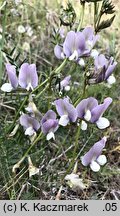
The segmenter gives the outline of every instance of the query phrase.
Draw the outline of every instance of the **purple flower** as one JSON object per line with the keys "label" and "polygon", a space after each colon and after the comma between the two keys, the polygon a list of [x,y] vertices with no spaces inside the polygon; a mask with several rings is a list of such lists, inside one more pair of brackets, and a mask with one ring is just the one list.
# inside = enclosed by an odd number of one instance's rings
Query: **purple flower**
{"label": "purple flower", "polygon": [[35,118],[31,117],[30,116],[26,114],[22,114],[20,118],[20,124],[24,127],[25,131],[25,135],[27,135],[31,136],[35,134],[36,132],[40,128],[40,124]]}
{"label": "purple flower", "polygon": [[6,65],[6,69],[8,77],[9,83],[6,83],[2,85],[1,90],[5,92],[11,92],[12,90],[17,88],[18,86],[18,80],[16,74],[16,70],[15,66],[8,63]]}
{"label": "purple flower", "polygon": [[77,112],[75,107],[70,103],[68,98],[63,98],[65,99],[59,99],[54,101],[54,103],[56,107],[56,109],[61,118],[60,117],[59,123],[60,125],[65,126],[70,122],[75,122],[77,119]]}
{"label": "purple flower", "polygon": [[55,139],[54,132],[57,131],[58,127],[58,120],[56,118],[56,114],[53,110],[49,110],[43,117],[41,121],[41,129],[43,133],[47,135],[47,140],[50,140],[51,138]]}
{"label": "purple flower", "polygon": [[101,54],[96,57],[94,62],[95,66],[95,77],[97,74],[97,80],[95,81],[100,82],[105,81],[109,82],[107,83],[111,85],[112,84],[116,82],[114,81],[116,81],[114,76],[112,74],[117,64],[116,60],[115,62],[112,56],[109,60],[107,59],[106,58],[103,54]]}
{"label": "purple flower", "polygon": [[101,140],[94,144],[90,150],[82,157],[81,158],[82,163],[85,167],[86,166],[90,165],[90,167],[94,172],[98,172],[100,169],[100,165],[104,165],[107,161],[106,157],[105,155],[101,155],[102,151],[105,146],[106,141],[107,141],[106,137],[103,137]]}
{"label": "purple flower", "polygon": [[68,32],[64,42],[63,45],[63,49],[62,46],[56,45],[54,49],[54,52],[56,56],[58,59],[62,59],[66,57],[70,59],[68,60],[78,60],[78,56],[79,57],[82,52],[83,54],[83,52],[85,48],[85,40],[84,36],[81,32],[77,32],[72,31]]}
{"label": "purple flower", "polygon": [[73,60],[78,62],[79,63],[81,57],[84,56],[89,56],[91,51],[95,44],[98,39],[98,38],[97,34],[95,37],[94,32],[92,27],[87,27],[81,32],[77,32],[71,31],[67,33],[64,43],[61,45],[59,45],[57,44],[54,49],[55,56],[59,59],[69,58],[69,60]]}
{"label": "purple flower", "polygon": [[[70,85],[71,75],[70,75],[66,77],[60,82],[60,90],[61,90],[65,89],[63,90],[68,91],[70,90]],[[57,84],[56,88],[59,88],[59,84]]]}
{"label": "purple flower", "polygon": [[66,57],[64,53],[63,52],[62,44],[61,46],[57,44],[54,48],[54,52],[55,56],[59,59],[64,59]]}
{"label": "purple flower", "polygon": [[87,27],[81,32],[84,34],[85,38],[85,43],[86,41],[85,46],[86,44],[84,54],[89,54],[90,53],[92,49],[95,45],[99,38],[99,35],[94,35],[94,29],[91,27]]}
{"label": "purple flower", "polygon": [[[92,97],[88,97],[90,98],[84,99],[78,104],[76,108],[78,115],[78,117],[86,121],[93,123],[95,123],[99,129],[103,129],[107,128],[110,124],[109,120],[106,118],[102,117],[103,114],[112,102],[112,99],[109,97],[105,99],[103,104],[98,105],[98,101],[94,98]],[[87,126],[86,122],[82,121],[81,129],[85,130],[86,128],[87,130]]]}
{"label": "purple flower", "polygon": [[61,27],[59,30],[59,33],[61,38],[65,38],[65,33],[66,35],[65,28]]}
{"label": "purple flower", "polygon": [[23,63],[20,68],[19,77],[19,84],[22,88],[27,89],[28,92],[31,88],[32,91],[36,86],[37,88],[38,82],[38,77],[36,69],[36,65],[34,64]]}
{"label": "purple flower", "polygon": [[70,31],[67,35],[63,45],[63,51],[66,57],[70,59],[68,60],[78,60],[78,58],[83,52],[85,48],[85,40],[84,36],[82,32],[78,32]]}

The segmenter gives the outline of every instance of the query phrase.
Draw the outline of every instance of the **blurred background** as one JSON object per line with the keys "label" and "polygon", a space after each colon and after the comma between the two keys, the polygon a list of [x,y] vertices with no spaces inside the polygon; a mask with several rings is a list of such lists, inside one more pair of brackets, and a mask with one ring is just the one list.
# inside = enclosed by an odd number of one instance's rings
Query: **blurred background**
{"label": "blurred background", "polygon": [[[73,143],[73,134],[76,128],[61,130],[57,135],[57,140],[46,145],[46,140],[44,140],[36,146],[31,153],[32,160],[36,166],[41,168],[40,176],[29,179],[27,171],[27,162],[26,160],[16,178],[13,174],[12,169],[13,165],[19,160],[27,149],[29,144],[21,127],[14,137],[7,137],[4,135],[8,127],[13,121],[15,115],[21,104],[21,95],[14,93],[13,95],[0,92],[0,178],[0,199],[55,199],[57,193],[61,185],[61,177],[65,172],[72,157],[72,151],[66,154],[48,168],[48,164],[51,158],[59,155]],[[2,84],[6,81],[5,64],[9,60],[8,56],[14,48],[14,55],[18,60],[19,64],[25,61],[36,64],[40,80],[48,76],[51,70],[60,65],[61,61],[54,56],[54,45],[53,40],[54,30],[60,29],[60,20],[61,6],[66,9],[68,0],[14,0],[0,1],[0,80]],[[98,47],[101,52],[114,57],[118,63],[115,75],[117,82],[112,88],[107,88],[104,84],[100,86],[94,86],[89,89],[88,96],[94,96],[101,101],[108,96],[113,97],[113,103],[107,115],[111,122],[111,126],[108,130],[109,139],[105,150],[108,160],[108,165],[103,168],[102,173],[95,174],[85,170],[81,167],[78,167],[79,174],[87,183],[94,182],[88,190],[77,193],[65,186],[63,189],[62,199],[111,199],[120,198],[120,123],[120,63],[119,65],[120,56],[120,1],[112,0],[116,11],[116,16],[111,27],[104,30],[100,33],[100,41]],[[82,134],[79,140],[79,146],[83,145],[83,143],[88,142],[88,147],[97,141],[103,134],[96,129],[94,134],[92,127],[87,133]],[[69,74],[73,76],[73,80],[80,83],[82,89],[80,69],[75,67],[75,65],[68,65],[62,72],[63,77]],[[46,112],[49,100],[54,99],[54,95],[50,96],[49,92],[45,92],[44,97],[40,97],[35,102],[42,113]],[[87,3],[82,27],[93,25],[93,4]],[[81,9],[79,0],[70,0],[72,4],[77,16],[76,22],[79,22]],[[79,95],[79,90],[73,87],[69,95],[73,102]],[[107,15],[107,17],[111,18],[111,15]],[[106,16],[103,18],[106,20]]]}

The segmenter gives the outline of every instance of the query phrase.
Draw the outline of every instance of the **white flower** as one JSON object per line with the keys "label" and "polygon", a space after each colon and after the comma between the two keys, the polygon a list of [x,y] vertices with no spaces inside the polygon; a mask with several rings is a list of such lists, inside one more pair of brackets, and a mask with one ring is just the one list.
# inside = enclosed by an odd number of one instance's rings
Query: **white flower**
{"label": "white flower", "polygon": [[67,183],[71,189],[72,187],[73,190],[77,189],[77,188],[82,190],[86,188],[85,184],[84,184],[82,179],[80,179],[78,174],[71,173],[71,174],[65,176],[65,181],[66,179]]}
{"label": "white flower", "polygon": [[27,30],[26,34],[30,37],[33,35],[33,31],[31,27],[29,26],[27,26],[26,29]]}
{"label": "white flower", "polygon": [[18,33],[21,33],[19,34],[25,33],[25,27],[23,25],[19,25],[18,28]]}
{"label": "white flower", "polygon": [[14,0],[16,5],[20,4],[22,1],[23,0]]}
{"label": "white flower", "polygon": [[30,157],[28,157],[28,161],[29,167],[28,166],[29,173],[29,177],[30,177],[34,175],[39,174],[39,168],[38,168],[34,166]]}
{"label": "white flower", "polygon": [[28,42],[24,42],[23,45],[23,50],[27,52],[31,51],[30,50],[30,46]]}

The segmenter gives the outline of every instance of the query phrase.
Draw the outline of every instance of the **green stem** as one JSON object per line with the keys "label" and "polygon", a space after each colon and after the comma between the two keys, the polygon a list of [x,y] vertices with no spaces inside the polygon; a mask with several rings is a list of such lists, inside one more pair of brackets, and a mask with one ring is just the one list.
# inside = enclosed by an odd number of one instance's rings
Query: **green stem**
{"label": "green stem", "polygon": [[69,172],[70,174],[71,169],[74,165],[76,161],[76,153],[78,146],[78,142],[80,134],[81,125],[79,125],[77,131],[75,139],[75,146],[73,152],[73,157],[67,170],[65,174],[62,179],[62,183],[63,182],[65,177]]}
{"label": "green stem", "polygon": [[20,167],[21,164],[28,155],[31,150],[34,146],[35,146],[36,142],[37,144],[40,139],[42,135],[42,131],[38,136],[33,142],[27,150],[23,156],[13,167],[13,171],[14,173],[16,169]]}
{"label": "green stem", "polygon": [[0,84],[1,82],[3,70],[2,65],[3,67],[3,61],[2,50],[4,46],[4,40],[5,42],[4,38],[5,40],[5,34],[6,20],[7,17],[6,8],[7,10],[6,6],[7,2],[4,7],[5,7],[4,11],[4,15],[2,25],[2,29],[3,29],[2,33],[2,37],[0,47]]}
{"label": "green stem", "polygon": [[96,29],[97,16],[97,2],[94,2],[94,29]]}
{"label": "green stem", "polygon": [[82,3],[81,15],[80,18],[79,25],[77,29],[77,31],[80,31],[81,27],[82,28],[84,16],[85,8],[85,3]]}
{"label": "green stem", "polygon": [[33,147],[40,139],[42,135],[42,132],[40,132],[40,134],[38,136],[33,142],[25,153],[23,157],[25,157],[23,158],[27,157],[30,151]]}
{"label": "green stem", "polygon": [[33,90],[32,93],[33,95],[36,91],[40,90],[38,89],[40,88],[49,81],[50,78],[48,78],[44,81]]}
{"label": "green stem", "polygon": [[12,124],[8,129],[6,133],[6,134],[10,132],[13,128],[16,121],[19,115],[19,114],[27,100],[28,100],[28,96],[26,96],[23,101],[15,116],[14,120]]}
{"label": "green stem", "polygon": [[61,72],[62,68],[63,69],[66,64],[67,60],[67,58],[65,58],[61,65],[55,70],[50,74],[52,75],[57,74]]}
{"label": "green stem", "polygon": [[38,98],[46,91],[49,86],[49,84],[47,84],[45,88],[38,94],[34,97],[37,98]]}
{"label": "green stem", "polygon": [[[37,91],[40,89],[38,88],[40,88],[44,85],[51,80],[52,76],[59,73],[60,71],[61,73],[61,71],[65,65],[67,61],[67,59],[64,59],[64,60],[61,64],[57,69],[52,71],[49,78],[48,78],[44,81],[32,91],[32,95],[33,94]],[[40,92],[36,97],[38,97],[42,94]],[[45,89],[46,91],[47,86]],[[44,91],[44,90],[43,89],[43,91]]]}

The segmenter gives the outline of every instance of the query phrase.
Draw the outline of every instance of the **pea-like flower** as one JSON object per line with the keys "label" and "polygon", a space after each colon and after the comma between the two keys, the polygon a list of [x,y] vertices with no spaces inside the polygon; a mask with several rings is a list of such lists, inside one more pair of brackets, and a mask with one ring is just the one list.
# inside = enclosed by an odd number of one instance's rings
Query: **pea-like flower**
{"label": "pea-like flower", "polygon": [[15,66],[8,63],[6,65],[6,69],[8,77],[9,83],[4,83],[1,88],[2,91],[6,92],[10,92],[18,87],[18,79],[16,74],[16,70]]}
{"label": "pea-like flower", "polygon": [[38,77],[36,69],[36,65],[34,64],[23,63],[20,68],[19,75],[19,85],[23,88],[28,90],[26,91],[33,90],[36,86],[37,88],[38,82]]}
{"label": "pea-like flower", "polygon": [[[63,90],[68,91],[70,90],[70,85],[71,75],[67,76],[60,82],[60,90],[61,90],[65,89]],[[59,84],[57,84],[56,88],[59,88]]]}
{"label": "pea-like flower", "polygon": [[65,126],[70,122],[75,122],[77,119],[77,112],[75,107],[69,102],[69,98],[65,98],[63,99],[59,99],[54,101],[54,103],[56,107],[56,109],[60,117],[59,124],[63,126]]}
{"label": "pea-like flower", "polygon": [[81,156],[81,161],[84,166],[86,166],[90,165],[90,167],[94,172],[98,172],[100,170],[100,166],[106,165],[105,164],[107,161],[107,159],[105,155],[101,155],[102,151],[105,146],[107,140],[106,137],[103,137],[100,141],[96,142],[88,152],[82,157]]}
{"label": "pea-like flower", "polygon": [[81,57],[84,56],[89,56],[91,51],[95,44],[98,39],[98,38],[97,34],[95,37],[94,32],[92,27],[87,27],[81,32],[77,32],[71,31],[67,33],[64,43],[60,45],[57,44],[54,49],[55,56],[59,59],[69,58],[69,60],[73,60],[78,62],[79,63]]}
{"label": "pea-like flower", "polygon": [[38,131],[40,127],[40,125],[39,121],[34,118],[35,117],[30,117],[30,116],[26,114],[22,114],[20,118],[20,124],[24,127],[25,131],[25,135],[27,135],[31,136],[35,134],[37,130]]}
{"label": "pea-like flower", "polygon": [[110,85],[111,85],[116,82],[116,80],[113,74],[112,74],[117,64],[116,60],[115,62],[112,56],[109,60],[102,54],[101,54],[97,56],[96,57],[94,61],[95,67],[95,72],[91,78],[89,82],[92,83],[99,83],[105,81]]}
{"label": "pea-like flower", "polygon": [[56,114],[53,110],[49,110],[43,117],[41,121],[41,129],[44,134],[47,135],[46,139],[49,140],[52,138],[55,139],[55,137],[54,133],[57,131],[58,127],[58,120],[56,118]]}
{"label": "pea-like flower", "polygon": [[84,121],[92,122],[90,123],[95,123],[99,129],[103,129],[107,128],[110,124],[109,120],[107,118],[103,117],[102,118],[103,114],[112,102],[112,98],[108,97],[104,100],[103,104],[98,105],[98,101],[94,98],[92,97],[88,97],[90,98],[84,99],[77,105],[76,110],[77,108],[78,118],[79,118],[83,120],[82,122],[81,129],[86,130],[87,128],[87,123]]}
{"label": "pea-like flower", "polygon": [[99,38],[99,35],[95,35],[94,33],[94,29],[91,27],[87,27],[81,32],[84,34],[85,40],[85,49],[84,54],[90,54],[91,51],[95,45]]}

